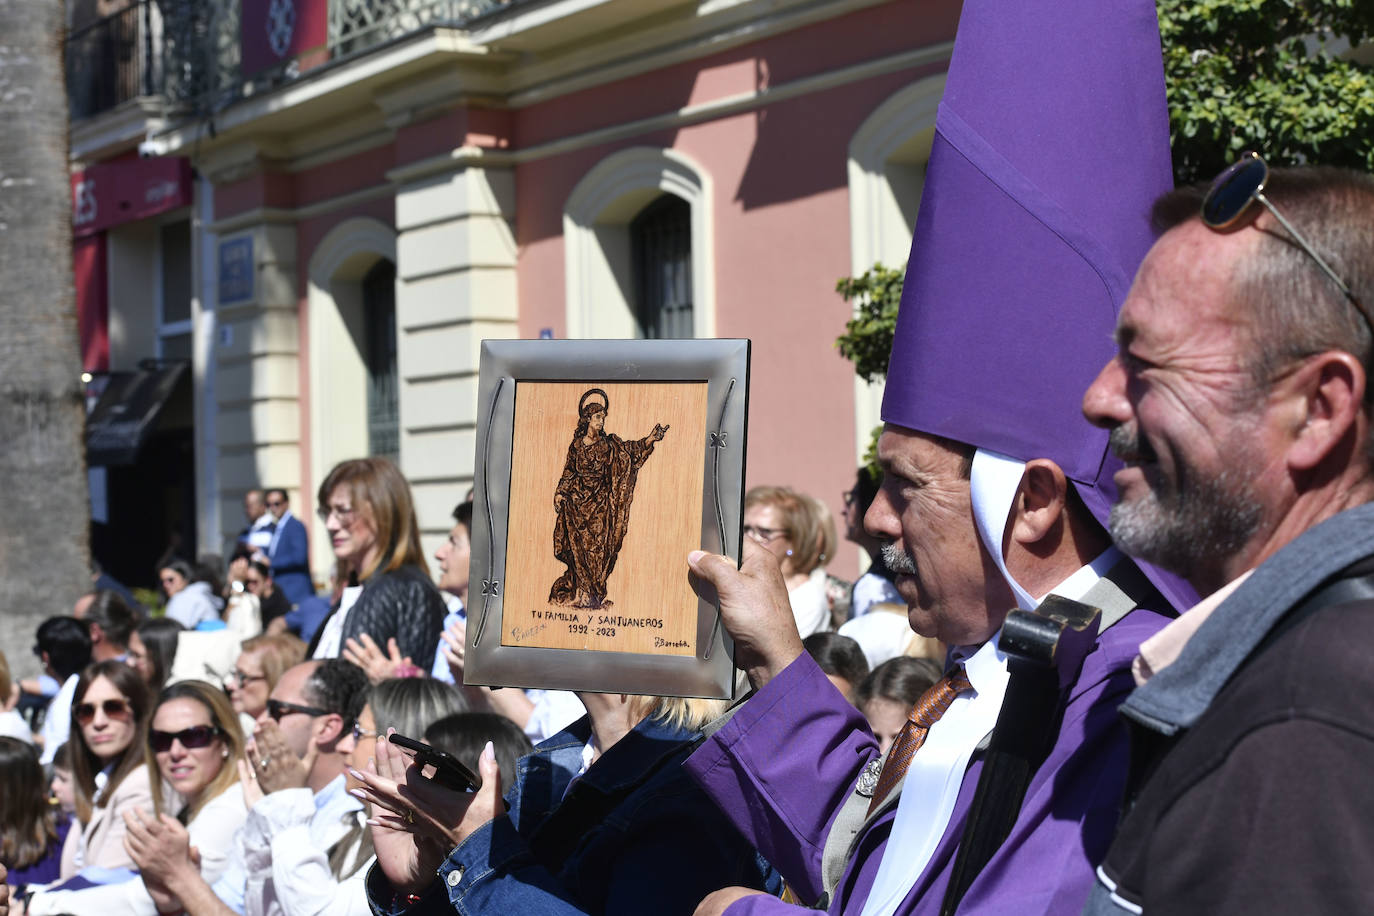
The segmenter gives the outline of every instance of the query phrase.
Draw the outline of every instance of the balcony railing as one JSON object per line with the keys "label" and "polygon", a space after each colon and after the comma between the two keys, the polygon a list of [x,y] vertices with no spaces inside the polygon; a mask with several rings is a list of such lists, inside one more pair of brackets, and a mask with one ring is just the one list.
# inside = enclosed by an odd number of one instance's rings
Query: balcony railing
{"label": "balcony railing", "polygon": [[76,121],[106,112],[138,97],[158,99],[167,115],[210,116],[238,100],[297,78],[308,69],[341,61],[433,27],[466,28],[482,18],[532,0],[313,0],[328,6],[324,52],[285,58],[275,65],[244,74],[243,0],[130,0],[130,5],[114,15],[74,29],[67,40],[67,76],[72,120]]}
{"label": "balcony railing", "polygon": [[73,120],[81,120],[110,110],[140,96],[152,96],[160,93],[162,72],[160,46],[161,17],[154,3],[142,0],[113,15],[74,29],[66,41],[66,72],[70,111]]}
{"label": "balcony railing", "polygon": [[516,5],[519,0],[329,0],[328,43],[333,60],[350,55],[435,25],[462,26],[505,7]]}

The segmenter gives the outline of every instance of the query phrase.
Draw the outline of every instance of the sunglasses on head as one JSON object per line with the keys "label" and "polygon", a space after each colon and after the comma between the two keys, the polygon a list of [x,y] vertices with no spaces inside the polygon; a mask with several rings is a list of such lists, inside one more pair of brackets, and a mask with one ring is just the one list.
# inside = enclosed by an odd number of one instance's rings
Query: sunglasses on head
{"label": "sunglasses on head", "polygon": [[1374,334],[1374,322],[1343,279],[1328,264],[1307,240],[1263,193],[1269,174],[1267,163],[1257,152],[1248,151],[1236,162],[1219,174],[1210,187],[1202,203],[1201,218],[1205,225],[1215,229],[1223,229],[1234,225],[1249,212],[1253,215],[1258,212],[1250,209],[1251,203],[1258,202],[1272,214],[1294,241],[1337,286],[1341,292],[1355,307]]}
{"label": "sunglasses on head", "polygon": [[[121,699],[107,699],[98,705],[108,719],[126,720],[132,717],[132,709],[127,700]],[[83,726],[92,723],[98,708],[96,704],[83,702],[73,707],[73,715],[78,723]]]}
{"label": "sunglasses on head", "polygon": [[199,725],[176,732],[153,730],[149,731],[149,744],[154,752],[165,752],[170,750],[174,741],[179,741],[185,749],[197,749],[209,746],[223,731],[216,725]]}
{"label": "sunglasses on head", "polygon": [[321,708],[281,701],[270,698],[267,702],[267,713],[274,721],[279,723],[284,716],[293,713],[305,714],[314,717],[329,715],[329,711]]}

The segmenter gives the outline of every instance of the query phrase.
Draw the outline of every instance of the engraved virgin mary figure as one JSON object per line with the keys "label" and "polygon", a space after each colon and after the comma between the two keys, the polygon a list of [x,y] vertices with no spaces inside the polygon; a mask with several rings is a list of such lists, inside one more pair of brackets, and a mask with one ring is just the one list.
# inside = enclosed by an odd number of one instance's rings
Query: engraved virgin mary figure
{"label": "engraved virgin mary figure", "polygon": [[579,422],[568,449],[564,469],[554,494],[554,507],[557,515],[553,538],[555,555],[568,569],[551,587],[549,602],[586,608],[610,607],[613,603],[606,598],[607,584],[626,534],[638,471],[670,427],[657,423],[649,435],[639,441],[627,442],[603,430],[610,404],[606,392],[593,387],[583,394],[578,404]]}

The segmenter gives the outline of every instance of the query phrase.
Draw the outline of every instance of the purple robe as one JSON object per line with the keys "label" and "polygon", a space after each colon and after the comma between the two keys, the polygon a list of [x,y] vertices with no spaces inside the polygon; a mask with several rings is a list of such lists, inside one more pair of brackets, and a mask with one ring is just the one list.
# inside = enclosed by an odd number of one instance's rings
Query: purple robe
{"label": "purple robe", "polygon": [[[685,767],[737,827],[784,876],[800,900],[818,900],[823,849],[830,826],[867,763],[879,754],[877,744],[861,714],[844,699],[805,653],[753,697],[686,762]],[[1011,834],[968,889],[958,912],[997,914],[1080,913],[1113,833],[1127,771],[1127,736],[1115,710],[1134,686],[1129,668],[1139,643],[1163,627],[1168,619],[1151,611],[1135,610],[1102,635],[1087,658],[1072,691],[1054,746],[1032,781]],[[901,914],[938,914],[981,770],[981,755],[976,755],[967,769],[951,819],[928,866],[897,911]],[[874,882],[896,813],[895,805],[862,829],[828,912],[858,915]],[[727,916],[798,913],[805,910],[766,896],[751,896],[729,906]]]}

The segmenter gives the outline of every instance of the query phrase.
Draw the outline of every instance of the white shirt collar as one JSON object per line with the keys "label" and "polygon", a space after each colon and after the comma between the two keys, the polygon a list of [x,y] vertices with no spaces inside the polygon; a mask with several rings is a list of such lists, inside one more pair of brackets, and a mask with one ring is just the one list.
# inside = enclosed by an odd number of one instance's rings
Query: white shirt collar
{"label": "white shirt collar", "polygon": [[1123,555],[1117,547],[1111,546],[1090,563],[1082,567],[1051,590],[1051,593],[1070,600],[1079,600],[1122,559]]}
{"label": "white shirt collar", "polygon": [[[907,771],[898,808],[880,866],[862,910],[863,916],[892,916],[928,865],[951,819],[970,759],[984,736],[995,726],[1009,681],[1007,657],[999,648],[1001,631],[980,646],[952,647],[948,663],[964,665],[974,691],[957,696],[944,716],[931,727],[926,740]],[[1081,598],[1121,556],[1113,547],[1050,590],[1064,598]]]}

